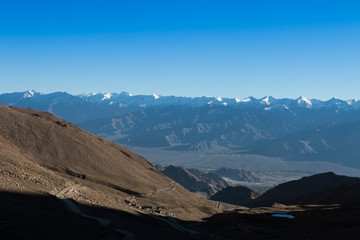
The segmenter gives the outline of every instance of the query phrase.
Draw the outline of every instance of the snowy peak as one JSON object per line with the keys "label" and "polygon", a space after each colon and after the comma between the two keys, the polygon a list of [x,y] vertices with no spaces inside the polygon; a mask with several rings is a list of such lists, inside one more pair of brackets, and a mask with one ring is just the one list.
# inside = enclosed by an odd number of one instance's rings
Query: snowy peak
{"label": "snowy peak", "polygon": [[311,109],[312,108],[312,104],[311,100],[305,97],[302,96],[297,99],[297,103],[300,105],[305,105],[306,107]]}
{"label": "snowy peak", "polygon": [[278,104],[278,99],[274,98],[270,96],[265,97],[260,99],[260,104],[269,106],[274,104],[278,105],[277,102]]}
{"label": "snowy peak", "polygon": [[33,90],[29,90],[25,92],[24,91],[23,98],[28,98],[32,97],[37,93]]}
{"label": "snowy peak", "polygon": [[236,103],[249,102],[251,101],[251,98],[247,97],[248,98],[238,99],[240,98],[235,98]]}
{"label": "snowy peak", "polygon": [[261,104],[266,105],[270,105],[270,101],[269,96],[265,97],[261,99]]}
{"label": "snowy peak", "polygon": [[109,100],[112,96],[112,94],[111,93],[107,93],[103,95],[102,101],[107,100]]}

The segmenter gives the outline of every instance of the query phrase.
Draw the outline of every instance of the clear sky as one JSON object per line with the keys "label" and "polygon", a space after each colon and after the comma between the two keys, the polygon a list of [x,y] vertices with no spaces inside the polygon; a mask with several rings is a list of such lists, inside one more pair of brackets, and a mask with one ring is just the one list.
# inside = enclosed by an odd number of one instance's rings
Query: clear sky
{"label": "clear sky", "polygon": [[114,92],[127,91],[134,94],[152,94],[185,96],[260,97],[271,95],[277,98],[306,96],[325,100],[334,96],[344,99],[355,98],[360,100],[360,1],[286,0],[282,1],[234,0],[213,0],[122,1],[31,0],[0,0],[0,93],[33,89],[42,92],[66,91],[73,94],[95,92]]}

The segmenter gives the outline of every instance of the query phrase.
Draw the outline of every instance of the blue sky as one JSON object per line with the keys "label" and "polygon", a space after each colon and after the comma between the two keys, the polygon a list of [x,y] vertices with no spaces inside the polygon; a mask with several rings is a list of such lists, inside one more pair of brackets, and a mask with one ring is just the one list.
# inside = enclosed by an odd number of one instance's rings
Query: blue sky
{"label": "blue sky", "polygon": [[353,98],[360,99],[360,1],[299,1],[295,0],[279,1],[210,1],[175,1],[66,1],[30,1],[2,0],[0,4],[0,92],[24,91],[31,88],[41,92],[66,91],[73,94],[93,92],[115,92],[126,91],[136,94],[151,94],[187,96],[256,97],[268,96],[294,98],[301,96],[323,99],[328,99],[334,96],[345,99]]}

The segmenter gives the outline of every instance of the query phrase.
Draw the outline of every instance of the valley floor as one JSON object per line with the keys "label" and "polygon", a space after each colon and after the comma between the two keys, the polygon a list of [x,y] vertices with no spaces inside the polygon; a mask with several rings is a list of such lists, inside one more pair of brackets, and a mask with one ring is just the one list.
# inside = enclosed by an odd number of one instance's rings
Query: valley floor
{"label": "valley floor", "polygon": [[[340,164],[323,161],[286,161],[286,159],[276,158],[262,155],[248,154],[245,152],[227,150],[195,151],[180,151],[168,150],[165,148],[151,148],[131,146],[122,144],[124,146],[134,152],[144,157],[154,165],[161,165],[165,166],[169,165],[180,166],[186,168],[196,168],[202,170],[218,169],[223,167],[249,170],[270,173],[267,175],[274,175],[274,173],[286,173],[284,174],[278,174],[273,180],[278,182],[275,184],[291,180],[293,174],[301,176],[310,175],[323,172],[333,172],[342,175],[360,177],[360,169],[356,168],[347,167]],[[281,176],[285,180],[281,181]],[[275,179],[279,178],[280,182]]]}

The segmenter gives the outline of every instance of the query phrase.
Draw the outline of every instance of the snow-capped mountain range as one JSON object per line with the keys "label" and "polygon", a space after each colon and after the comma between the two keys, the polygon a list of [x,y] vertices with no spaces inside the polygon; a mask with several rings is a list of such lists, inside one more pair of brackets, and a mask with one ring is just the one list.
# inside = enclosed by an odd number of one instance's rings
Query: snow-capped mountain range
{"label": "snow-capped mountain range", "polygon": [[113,93],[95,93],[76,95],[71,95],[63,92],[59,92],[47,94],[40,93],[33,90],[22,92],[0,94],[0,98],[1,102],[6,105],[15,105],[27,98],[41,98],[45,99],[49,97],[60,99],[62,97],[68,98],[70,96],[75,97],[82,101],[112,105],[116,105],[120,108],[129,107],[139,107],[143,108],[150,107],[159,106],[180,105],[198,107],[208,105],[214,105],[233,106],[243,108],[262,108],[265,110],[284,109],[291,110],[291,107],[302,107],[310,109],[331,108],[347,110],[360,108],[360,101],[356,99],[342,100],[335,97],[327,101],[323,101],[316,99],[311,99],[304,97],[300,97],[296,99],[283,98],[279,99],[269,96],[258,99],[253,97],[239,98],[205,97],[190,97],[162,96],[157,94],[147,95],[133,95],[127,92]]}
{"label": "snow-capped mountain range", "polygon": [[142,106],[176,105],[187,105],[194,106],[213,105],[234,106],[251,108],[252,107],[262,107],[266,110],[282,108],[287,109],[291,106],[304,107],[311,109],[327,108],[350,109],[356,109],[360,108],[360,101],[356,99],[342,100],[335,97],[327,101],[323,101],[316,99],[311,99],[304,97],[300,97],[296,99],[291,99],[287,98],[279,99],[269,96],[258,99],[253,97],[239,98],[206,97],[185,97],[165,96],[161,96],[157,94],[149,95],[135,95],[125,92],[119,93],[95,93],[78,95],[83,99],[96,102],[105,102],[111,104],[130,104]]}
{"label": "snow-capped mountain range", "polygon": [[[200,151],[211,150],[226,151],[235,149],[245,151],[249,154],[259,154],[278,157],[290,160],[329,160],[355,166],[360,168],[360,163],[357,159],[360,154],[360,135],[354,133],[360,132],[360,101],[354,99],[350,100],[343,100],[335,98],[325,101],[300,97],[296,99],[277,99],[269,96],[258,99],[252,97],[244,98],[196,97],[183,97],[152,95],[133,95],[127,92],[115,93],[97,93],[77,95],[73,95],[63,92],[58,92],[47,94],[42,94],[35,91],[0,94],[0,103],[9,106],[16,106],[51,112],[93,133],[119,143],[135,146],[165,148],[169,150],[190,151]],[[340,157],[347,156],[345,160]]]}

